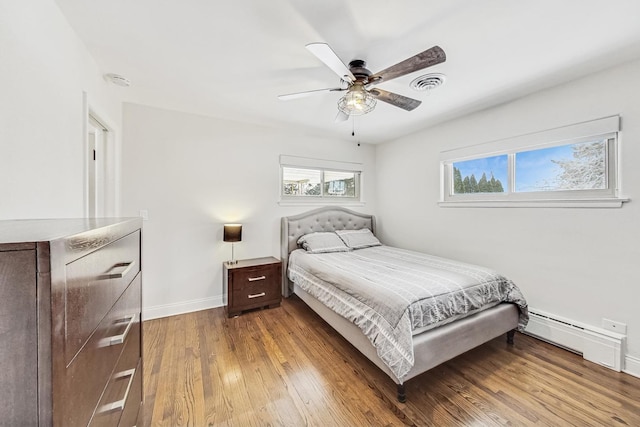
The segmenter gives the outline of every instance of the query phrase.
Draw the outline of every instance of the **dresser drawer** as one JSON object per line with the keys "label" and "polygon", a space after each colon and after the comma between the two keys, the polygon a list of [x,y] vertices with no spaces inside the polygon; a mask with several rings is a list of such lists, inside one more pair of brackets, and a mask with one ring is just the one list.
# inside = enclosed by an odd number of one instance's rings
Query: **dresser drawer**
{"label": "dresser drawer", "polygon": [[136,368],[135,374],[129,395],[127,397],[124,409],[118,425],[121,427],[132,427],[138,425],[142,425],[137,423],[143,421],[140,415],[142,408],[142,401],[143,397],[142,392],[142,359],[140,359]]}
{"label": "dresser drawer", "polygon": [[66,279],[64,291],[64,323],[65,327],[64,348],[65,364],[69,364],[77,354],[126,288],[140,270],[140,232],[136,231],[97,250],[71,263],[66,266]]}
{"label": "dresser drawer", "polygon": [[142,378],[139,373],[141,364],[140,348],[132,342],[127,344],[110,379],[91,420],[90,427],[111,427],[121,425],[134,426],[142,396],[142,390],[141,386]]}
{"label": "dresser drawer", "polygon": [[[60,378],[62,385],[60,396],[54,399],[54,411],[61,410],[63,414],[63,426],[86,426],[92,416],[113,372],[119,372],[121,361],[133,361],[126,364],[131,369],[135,368],[141,353],[140,344],[141,325],[140,320],[141,292],[141,277],[139,273],[115,305],[108,313],[82,349],[66,368]],[[75,396],[74,399],[67,399],[66,396]]]}

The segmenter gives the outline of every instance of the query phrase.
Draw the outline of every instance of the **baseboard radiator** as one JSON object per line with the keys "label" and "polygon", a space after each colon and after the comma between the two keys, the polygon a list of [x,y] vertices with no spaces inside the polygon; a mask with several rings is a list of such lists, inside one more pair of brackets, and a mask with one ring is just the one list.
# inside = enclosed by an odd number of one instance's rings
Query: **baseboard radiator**
{"label": "baseboard radiator", "polygon": [[561,317],[530,308],[530,320],[525,332],[530,335],[582,355],[584,359],[588,360],[619,372],[624,369],[624,345],[626,336],[588,325],[581,324]]}

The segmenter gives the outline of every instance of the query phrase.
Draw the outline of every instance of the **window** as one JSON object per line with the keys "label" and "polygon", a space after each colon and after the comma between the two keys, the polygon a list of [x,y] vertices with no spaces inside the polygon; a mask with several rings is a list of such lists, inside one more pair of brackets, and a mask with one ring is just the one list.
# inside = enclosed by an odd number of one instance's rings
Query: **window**
{"label": "window", "polygon": [[290,196],[321,196],[322,171],[320,170],[304,169],[283,167],[283,195]]}
{"label": "window", "polygon": [[589,142],[578,143],[515,153],[515,192],[556,191],[585,190],[607,190],[606,170],[607,144],[613,143],[614,139],[600,138]]}
{"label": "window", "polygon": [[331,196],[356,198],[356,172],[326,171],[324,171],[325,194]]}
{"label": "window", "polygon": [[309,203],[318,202],[324,203],[329,202],[361,202],[361,173],[362,165],[351,163],[302,158],[290,156],[281,156],[281,182],[280,197],[281,201]]}
{"label": "window", "polygon": [[317,169],[310,169],[282,166],[282,194],[283,198],[312,197],[319,198],[332,198],[357,199],[358,195],[359,172],[349,171],[340,171]]}
{"label": "window", "polygon": [[523,136],[445,152],[441,154],[442,187],[441,206],[592,206],[596,207],[619,206],[627,199],[619,197],[617,185],[617,153],[619,117],[616,116]]}
{"label": "window", "polygon": [[504,193],[507,180],[507,163],[508,159],[506,155],[501,155],[458,162],[453,162],[453,194],[486,193]]}

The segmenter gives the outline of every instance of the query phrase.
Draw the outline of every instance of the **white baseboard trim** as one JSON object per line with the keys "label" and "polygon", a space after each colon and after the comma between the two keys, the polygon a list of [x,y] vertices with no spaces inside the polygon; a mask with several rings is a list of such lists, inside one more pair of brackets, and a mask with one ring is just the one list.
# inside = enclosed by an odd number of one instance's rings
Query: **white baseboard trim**
{"label": "white baseboard trim", "polygon": [[224,306],[223,296],[216,296],[218,297],[213,297],[168,304],[149,307],[143,307],[142,314],[142,319],[143,321],[182,314]]}
{"label": "white baseboard trim", "polygon": [[636,358],[631,356],[626,356],[625,359],[625,367],[622,371],[630,375],[640,378],[640,358]]}
{"label": "white baseboard trim", "polygon": [[623,369],[625,360],[624,352],[626,336],[600,328],[588,325],[535,309],[529,308],[530,320],[525,332],[548,342],[581,354],[585,359],[619,372]]}

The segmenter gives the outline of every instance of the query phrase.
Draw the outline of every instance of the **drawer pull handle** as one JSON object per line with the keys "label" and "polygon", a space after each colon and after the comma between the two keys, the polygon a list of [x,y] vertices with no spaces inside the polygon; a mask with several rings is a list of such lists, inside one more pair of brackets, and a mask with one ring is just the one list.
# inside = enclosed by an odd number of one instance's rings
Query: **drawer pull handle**
{"label": "drawer pull handle", "polygon": [[264,280],[266,279],[266,276],[262,275],[264,276],[254,277],[252,277],[248,278],[248,281],[251,282],[255,281]]}
{"label": "drawer pull handle", "polygon": [[116,279],[120,279],[126,276],[135,264],[135,260],[127,263],[119,263],[113,266],[109,271],[119,268],[126,267],[122,271],[114,273],[109,273],[98,276],[100,280]]}
{"label": "drawer pull handle", "polygon": [[136,369],[132,369],[124,371],[115,374],[113,378],[114,380],[127,377],[130,377],[128,383],[123,399],[118,401],[113,402],[102,405],[98,410],[98,413],[102,413],[115,411],[119,411],[123,410],[131,388],[135,373]]}
{"label": "drawer pull handle", "polygon": [[248,295],[248,297],[249,299],[261,297],[265,296],[267,294],[264,292],[262,292],[258,294],[252,294]]}
{"label": "drawer pull handle", "polygon": [[123,333],[119,335],[115,335],[107,338],[104,340],[108,340],[109,346],[121,344],[125,341],[128,334],[132,326],[135,322],[136,318],[135,314],[125,317],[117,323],[126,321],[128,322],[126,327]]}

